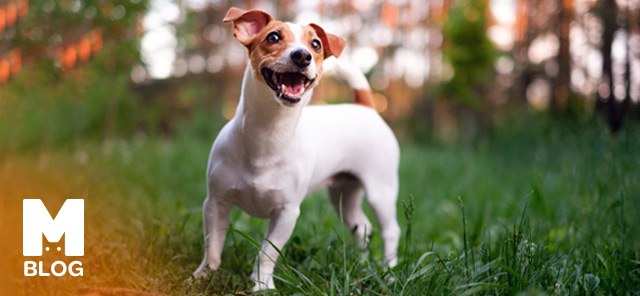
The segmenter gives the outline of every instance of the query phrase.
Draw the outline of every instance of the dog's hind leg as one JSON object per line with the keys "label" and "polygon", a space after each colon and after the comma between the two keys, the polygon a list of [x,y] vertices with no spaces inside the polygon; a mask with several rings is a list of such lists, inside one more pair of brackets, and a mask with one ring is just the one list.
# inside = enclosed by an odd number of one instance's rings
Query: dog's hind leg
{"label": "dog's hind leg", "polygon": [[223,248],[229,223],[228,217],[230,211],[230,207],[228,204],[222,203],[210,197],[207,197],[204,202],[203,209],[205,244],[204,258],[201,264],[194,273],[194,277],[198,278],[206,276],[206,268],[208,267],[212,270],[216,270],[219,266],[221,262],[221,255]]}
{"label": "dog's hind leg", "polygon": [[362,204],[364,193],[361,182],[353,176],[338,176],[334,178],[334,183],[329,186],[328,190],[330,200],[336,211],[344,221],[344,222],[355,234],[359,240],[360,246],[364,248],[368,242],[369,236],[372,231],[372,225],[363,211]]}
{"label": "dog's hind leg", "polygon": [[367,195],[367,200],[375,215],[379,226],[381,229],[381,237],[383,238],[385,259],[390,267],[396,266],[397,260],[397,251],[400,235],[400,228],[397,221],[396,205],[398,189],[398,181],[397,176],[386,176],[386,178],[366,179],[363,181]]}

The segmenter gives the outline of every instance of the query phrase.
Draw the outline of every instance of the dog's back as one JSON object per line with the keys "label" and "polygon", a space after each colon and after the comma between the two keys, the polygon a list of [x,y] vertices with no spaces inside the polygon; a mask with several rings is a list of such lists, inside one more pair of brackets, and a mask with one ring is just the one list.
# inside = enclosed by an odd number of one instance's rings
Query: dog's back
{"label": "dog's back", "polygon": [[[356,104],[335,104],[329,105],[309,106],[305,108],[301,117],[301,131],[306,143],[310,143],[311,149],[325,153],[314,153],[318,159],[314,162],[324,164],[320,167],[316,167],[312,179],[312,185],[315,181],[319,182],[327,176],[324,170],[341,171],[363,175],[374,173],[391,175],[397,174],[400,153],[398,143],[391,129],[374,109]],[[341,153],[329,153],[337,150]]]}

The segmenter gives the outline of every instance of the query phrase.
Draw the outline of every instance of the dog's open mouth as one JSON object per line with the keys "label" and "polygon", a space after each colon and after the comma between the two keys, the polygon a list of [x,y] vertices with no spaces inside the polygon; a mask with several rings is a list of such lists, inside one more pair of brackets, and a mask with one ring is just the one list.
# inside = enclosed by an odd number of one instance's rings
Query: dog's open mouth
{"label": "dog's open mouth", "polygon": [[315,78],[309,79],[301,73],[295,72],[291,72],[279,73],[265,67],[266,68],[262,68],[261,72],[267,85],[275,91],[278,97],[288,103],[294,104],[300,101],[302,96],[313,82],[315,81]]}

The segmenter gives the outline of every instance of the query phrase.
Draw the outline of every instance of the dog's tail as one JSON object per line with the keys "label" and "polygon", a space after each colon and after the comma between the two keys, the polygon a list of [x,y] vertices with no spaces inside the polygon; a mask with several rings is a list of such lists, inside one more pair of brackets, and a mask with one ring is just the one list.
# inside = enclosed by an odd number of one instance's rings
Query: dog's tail
{"label": "dog's tail", "polygon": [[339,59],[332,59],[333,68],[337,74],[345,79],[353,91],[355,99],[355,103],[375,109],[375,105],[369,83],[364,75],[356,66]]}

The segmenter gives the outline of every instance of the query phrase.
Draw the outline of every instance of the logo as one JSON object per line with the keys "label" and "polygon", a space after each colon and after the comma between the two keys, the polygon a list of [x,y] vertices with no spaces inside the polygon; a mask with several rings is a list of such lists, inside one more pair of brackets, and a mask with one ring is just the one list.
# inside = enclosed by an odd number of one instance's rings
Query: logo
{"label": "logo", "polygon": [[[43,236],[51,243],[56,243],[60,242],[64,234],[64,252],[65,256],[84,256],[84,199],[67,199],[54,219],[50,214],[40,199],[23,199],[23,256],[42,256],[43,252],[60,252],[61,248],[52,249],[48,247],[43,248]],[[78,261],[73,261],[68,265],[62,261],[54,261],[49,270],[55,276],[61,276],[65,275],[68,269],[70,275],[75,276],[83,276],[82,262]],[[24,261],[24,272],[25,276],[49,276],[50,274],[44,270],[43,261]]]}

